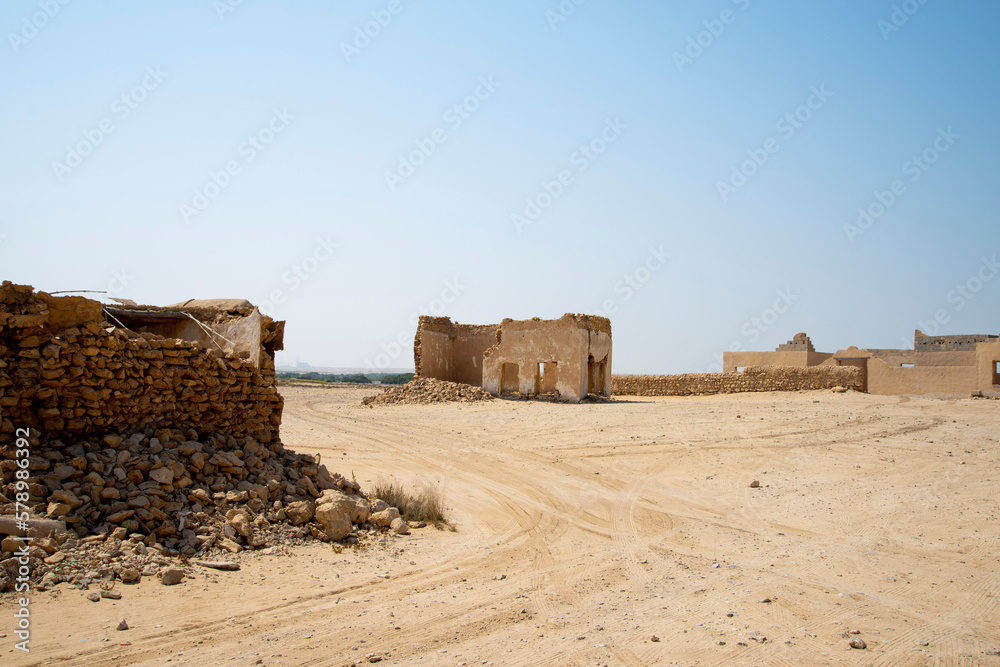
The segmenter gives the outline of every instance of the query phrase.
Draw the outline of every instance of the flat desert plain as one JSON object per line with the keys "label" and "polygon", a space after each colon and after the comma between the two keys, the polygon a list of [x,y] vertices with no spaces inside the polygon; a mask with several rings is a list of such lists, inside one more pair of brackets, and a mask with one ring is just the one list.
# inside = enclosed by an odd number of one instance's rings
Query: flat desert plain
{"label": "flat desert plain", "polygon": [[[177,586],[165,587],[153,580],[122,587],[122,600],[86,601],[82,591],[66,588],[34,595],[31,654],[7,650],[16,640],[6,631],[3,664],[342,665],[380,660],[389,665],[1000,665],[1000,485],[1000,402],[804,392],[687,397],[619,397],[608,403],[573,405],[516,401],[363,407],[359,402],[369,388],[282,387],[286,402],[281,438],[291,449],[318,454],[330,469],[355,478],[367,489],[382,475],[415,487],[431,483],[443,491],[456,532],[422,528],[407,536],[384,536],[362,551],[315,542],[284,555],[238,554],[240,572],[205,571]],[[850,639],[861,639],[868,648],[850,648]],[[132,627],[116,631],[122,618]]]}

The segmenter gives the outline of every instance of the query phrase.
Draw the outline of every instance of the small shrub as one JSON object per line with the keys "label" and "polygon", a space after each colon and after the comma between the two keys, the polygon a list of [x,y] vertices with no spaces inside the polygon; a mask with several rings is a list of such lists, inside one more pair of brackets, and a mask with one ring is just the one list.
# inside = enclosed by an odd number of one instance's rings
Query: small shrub
{"label": "small shrub", "polygon": [[455,529],[446,518],[443,492],[427,483],[414,493],[410,493],[406,491],[401,483],[394,479],[380,478],[375,484],[372,495],[397,508],[403,518],[407,521],[422,521],[432,524],[439,529],[446,527],[455,532]]}

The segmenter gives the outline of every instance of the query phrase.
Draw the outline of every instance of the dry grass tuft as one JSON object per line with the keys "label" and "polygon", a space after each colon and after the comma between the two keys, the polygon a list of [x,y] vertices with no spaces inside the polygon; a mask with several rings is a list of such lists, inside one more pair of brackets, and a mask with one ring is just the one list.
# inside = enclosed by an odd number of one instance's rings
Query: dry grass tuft
{"label": "dry grass tuft", "polygon": [[455,530],[446,517],[443,492],[427,483],[414,493],[410,493],[405,490],[402,484],[393,478],[379,478],[376,482],[371,495],[384,501],[388,504],[397,508],[402,516],[407,521],[423,521],[433,525],[440,530],[446,527],[454,532]]}

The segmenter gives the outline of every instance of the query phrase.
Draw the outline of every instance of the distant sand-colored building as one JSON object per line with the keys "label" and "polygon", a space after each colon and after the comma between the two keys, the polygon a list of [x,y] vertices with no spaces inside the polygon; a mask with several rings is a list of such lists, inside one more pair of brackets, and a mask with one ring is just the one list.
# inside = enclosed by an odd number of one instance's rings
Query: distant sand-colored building
{"label": "distant sand-colored building", "polygon": [[896,395],[906,394],[919,395],[933,394],[955,396],[974,394],[1000,397],[1000,335],[927,336],[917,329],[914,335],[914,349],[860,349],[854,346],[832,353],[816,352],[807,334],[799,333],[790,341],[769,352],[724,352],[724,372],[734,372],[748,366],[857,366],[863,370],[863,385],[866,391],[873,394]]}
{"label": "distant sand-colored building", "polygon": [[516,394],[527,396],[550,394],[569,402],[578,402],[589,394],[611,396],[611,325],[607,317],[567,314],[558,319],[503,320],[500,325],[466,325],[454,323],[447,317],[420,317],[414,344],[415,375],[480,386],[493,395]]}

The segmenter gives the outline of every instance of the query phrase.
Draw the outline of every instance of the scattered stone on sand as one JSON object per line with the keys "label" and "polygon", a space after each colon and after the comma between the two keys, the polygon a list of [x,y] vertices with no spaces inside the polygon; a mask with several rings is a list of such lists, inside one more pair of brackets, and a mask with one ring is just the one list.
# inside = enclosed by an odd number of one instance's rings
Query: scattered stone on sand
{"label": "scattered stone on sand", "polygon": [[164,570],[161,576],[161,584],[169,586],[179,584],[184,579],[185,575],[183,570],[179,568],[171,568]]}
{"label": "scattered stone on sand", "polygon": [[220,561],[208,561],[196,560],[195,564],[203,567],[226,571],[235,571],[240,570],[240,565],[234,562]]}
{"label": "scattered stone on sand", "polygon": [[141,577],[140,572],[133,568],[124,568],[119,571],[119,578],[125,583],[134,583],[140,581]]}
{"label": "scattered stone on sand", "polygon": [[365,397],[361,403],[366,406],[393,404],[424,404],[440,402],[469,402],[493,400],[493,396],[481,388],[471,385],[423,377],[418,377],[403,385],[388,388],[381,394]]}

